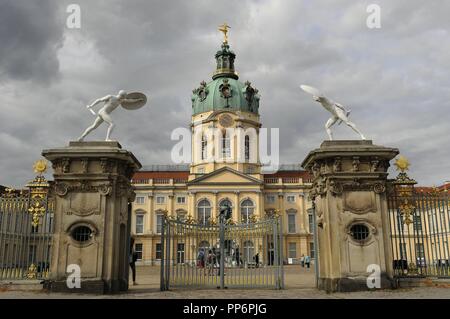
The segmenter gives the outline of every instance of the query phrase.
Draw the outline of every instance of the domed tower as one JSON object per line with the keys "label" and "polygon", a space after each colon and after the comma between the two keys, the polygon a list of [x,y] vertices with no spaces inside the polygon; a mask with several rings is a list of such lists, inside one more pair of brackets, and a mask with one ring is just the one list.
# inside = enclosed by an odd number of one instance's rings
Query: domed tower
{"label": "domed tower", "polygon": [[236,55],[229,47],[227,35],[228,26],[225,24],[218,29],[224,33],[224,39],[220,49],[215,55],[217,64],[210,83],[202,81],[199,87],[193,90],[192,101],[192,147],[191,178],[195,178],[224,167],[228,167],[245,174],[249,174],[256,178],[260,178],[259,141],[259,130],[261,126],[259,114],[259,97],[258,90],[253,87],[249,81],[243,82],[239,81],[239,77],[235,70],[234,65]]}

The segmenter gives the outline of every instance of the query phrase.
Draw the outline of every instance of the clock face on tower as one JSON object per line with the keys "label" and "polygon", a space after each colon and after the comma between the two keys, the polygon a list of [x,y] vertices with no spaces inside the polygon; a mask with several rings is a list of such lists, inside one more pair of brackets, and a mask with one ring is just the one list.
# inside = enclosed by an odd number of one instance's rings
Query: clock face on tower
{"label": "clock face on tower", "polygon": [[219,117],[219,123],[221,126],[226,128],[232,126],[234,124],[234,120],[233,119],[230,115],[226,114],[224,114]]}

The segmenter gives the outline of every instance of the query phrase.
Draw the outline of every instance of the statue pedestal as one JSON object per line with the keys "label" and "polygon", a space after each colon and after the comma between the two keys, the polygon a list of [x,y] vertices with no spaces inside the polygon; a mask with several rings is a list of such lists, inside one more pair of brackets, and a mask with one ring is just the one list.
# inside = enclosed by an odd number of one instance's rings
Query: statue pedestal
{"label": "statue pedestal", "polygon": [[[52,244],[52,257],[48,287],[51,291],[106,293],[113,293],[128,290],[130,217],[129,202],[134,201],[134,193],[130,181],[133,174],[142,166],[132,153],[122,149],[118,142],[70,142],[68,147],[45,150],[42,153],[45,158],[52,162],[54,170],[54,188],[55,198],[54,233]],[[67,284],[67,278],[75,279],[74,265],[79,266],[81,281],[81,288],[70,288]]]}
{"label": "statue pedestal", "polygon": [[[311,195],[315,208],[318,245],[318,263],[319,269],[318,280],[318,288],[328,292],[368,290],[368,279],[378,276],[381,289],[391,287],[393,283],[392,254],[386,196],[386,184],[389,161],[399,153],[398,149],[373,145],[371,141],[324,141],[319,148],[311,151],[301,165],[314,175]],[[369,280],[376,285],[376,280]]]}

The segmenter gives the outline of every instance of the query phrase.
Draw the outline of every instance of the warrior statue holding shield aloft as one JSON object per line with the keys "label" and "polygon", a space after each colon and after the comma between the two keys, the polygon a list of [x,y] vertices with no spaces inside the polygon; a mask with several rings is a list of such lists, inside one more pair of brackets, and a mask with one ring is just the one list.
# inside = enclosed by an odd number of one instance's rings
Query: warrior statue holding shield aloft
{"label": "warrior statue holding shield aloft", "polygon": [[[96,100],[91,104],[86,106],[91,112],[93,114],[97,116],[95,120],[92,125],[87,128],[79,138],[78,141],[82,141],[87,135],[98,127],[101,123],[105,122],[109,124],[105,141],[111,141],[110,136],[113,129],[115,125],[111,117],[110,118],[110,113],[116,109],[120,105],[124,108],[129,110],[133,110],[137,109],[141,107],[146,104],[147,99],[145,95],[137,92],[128,94],[123,90],[120,90],[118,95],[108,95],[104,97],[100,98]],[[106,103],[96,114],[91,108],[102,102]]]}

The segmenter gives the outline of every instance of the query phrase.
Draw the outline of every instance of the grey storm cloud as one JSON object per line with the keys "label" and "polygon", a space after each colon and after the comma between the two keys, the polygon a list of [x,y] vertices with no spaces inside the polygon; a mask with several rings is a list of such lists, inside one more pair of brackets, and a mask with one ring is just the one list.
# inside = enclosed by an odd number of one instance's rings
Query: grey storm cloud
{"label": "grey storm cloud", "polygon": [[57,50],[63,45],[63,31],[60,27],[61,18],[56,15],[55,8],[58,6],[52,1],[43,0],[39,1],[11,0],[0,0],[0,81],[5,82],[9,79],[28,80],[33,79],[37,82],[46,83],[58,76],[59,68],[59,62],[57,56]]}
{"label": "grey storm cloud", "polygon": [[[450,178],[449,147],[448,102],[450,98],[450,62],[449,21],[450,2],[441,0],[430,3],[417,0],[375,1],[381,8],[381,29],[366,28],[367,6],[374,1],[279,1],[275,0],[243,1],[146,1],[142,0],[78,1],[25,1],[0,0],[0,148],[0,184],[19,187],[33,177],[31,167],[43,148],[59,147],[76,138],[94,119],[84,106],[99,97],[116,92],[120,89],[142,91],[149,96],[148,106],[135,111],[116,110],[112,115],[117,123],[117,130],[112,134],[144,164],[170,163],[170,153],[174,143],[170,138],[173,129],[190,125],[192,91],[202,80],[209,81],[215,66],[214,55],[222,40],[216,26],[226,21],[230,26],[230,45],[237,55],[236,68],[242,81],[250,80],[261,92],[261,115],[263,127],[280,127],[280,162],[285,163],[300,163],[311,148],[317,147],[326,136],[323,126],[329,114],[298,88],[301,83],[317,86],[332,98],[350,108],[353,120],[375,144],[397,147],[412,161],[411,174],[422,184],[439,184]],[[78,3],[81,9],[81,29],[70,29],[66,27],[67,5]],[[336,138],[356,138],[351,130],[342,126],[336,127]],[[101,127],[90,137],[103,139],[107,127]]]}

